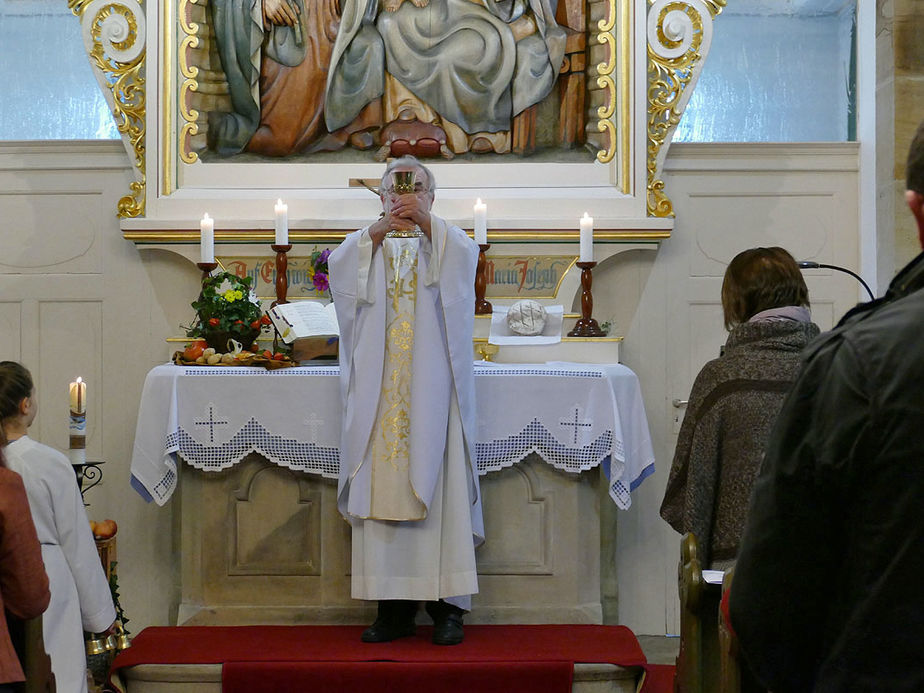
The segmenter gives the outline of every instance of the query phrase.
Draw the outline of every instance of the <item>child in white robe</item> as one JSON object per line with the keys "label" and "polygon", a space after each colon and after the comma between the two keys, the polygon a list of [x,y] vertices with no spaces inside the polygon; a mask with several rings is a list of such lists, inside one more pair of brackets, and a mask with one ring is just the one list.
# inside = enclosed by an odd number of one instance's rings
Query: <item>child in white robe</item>
{"label": "child in white robe", "polygon": [[87,691],[87,667],[84,631],[99,633],[113,630],[116,616],[110,589],[98,555],[73,468],[65,454],[28,438],[27,431],[37,412],[37,403],[31,375],[25,367],[15,362],[0,362],[0,414],[7,467],[22,476],[50,584],[51,602],[43,617],[43,631],[45,646],[50,658],[59,693],[82,693]]}

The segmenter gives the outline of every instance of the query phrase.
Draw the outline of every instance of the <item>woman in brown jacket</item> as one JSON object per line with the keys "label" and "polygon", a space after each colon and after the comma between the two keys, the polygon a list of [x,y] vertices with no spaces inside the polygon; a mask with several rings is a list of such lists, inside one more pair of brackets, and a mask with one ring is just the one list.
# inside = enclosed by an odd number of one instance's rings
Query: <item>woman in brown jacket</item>
{"label": "woman in brown jacket", "polygon": [[681,535],[691,531],[698,538],[703,568],[726,569],[734,564],[745,520],[751,489],[757,474],[771,427],[798,372],[802,350],[820,331],[811,321],[807,287],[794,258],[780,247],[746,249],[730,261],[722,286],[722,305],[729,336],[721,356],[704,365],[693,385],[659,514]]}

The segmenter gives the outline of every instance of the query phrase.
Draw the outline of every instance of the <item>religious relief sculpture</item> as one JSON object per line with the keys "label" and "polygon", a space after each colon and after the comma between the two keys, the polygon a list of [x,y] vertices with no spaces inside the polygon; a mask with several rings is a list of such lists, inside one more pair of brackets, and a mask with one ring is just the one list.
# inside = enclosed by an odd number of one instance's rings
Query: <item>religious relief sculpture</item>
{"label": "religious relief sculpture", "polygon": [[517,0],[363,0],[323,0],[319,3],[291,0],[209,0],[195,26],[202,41],[182,47],[191,53],[183,59],[201,68],[195,91],[183,91],[181,109],[203,111],[199,123],[202,133],[192,146],[205,161],[248,153],[266,157],[283,157],[353,149],[369,153],[368,159],[407,154],[448,159],[461,154],[530,154],[547,144],[565,150],[584,144],[585,58],[588,13],[586,0]]}

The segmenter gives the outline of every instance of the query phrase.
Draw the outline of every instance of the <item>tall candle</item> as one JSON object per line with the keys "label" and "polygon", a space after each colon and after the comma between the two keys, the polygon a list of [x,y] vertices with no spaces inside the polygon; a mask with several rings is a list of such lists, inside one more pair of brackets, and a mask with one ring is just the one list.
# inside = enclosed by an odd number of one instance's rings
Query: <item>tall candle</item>
{"label": "tall candle", "polygon": [[580,221],[580,262],[593,262],[593,218],[589,216],[586,211]]}
{"label": "tall candle", "polygon": [[287,205],[283,203],[281,199],[278,198],[274,208],[275,212],[275,245],[288,245],[288,230]]}
{"label": "tall candle", "polygon": [[204,264],[215,262],[214,253],[214,220],[209,217],[208,213],[205,213],[200,223],[200,262]]}
{"label": "tall candle", "polygon": [[478,198],[474,208],[474,239],[477,244],[482,245],[487,244],[486,227],[487,206]]}
{"label": "tall candle", "polygon": [[86,383],[79,377],[69,384],[69,458],[72,464],[83,465],[86,461],[86,453],[85,449],[86,443]]}
{"label": "tall candle", "polygon": [[86,413],[86,383],[82,381],[82,377],[78,377],[75,381],[70,383],[69,387],[70,411],[80,414]]}

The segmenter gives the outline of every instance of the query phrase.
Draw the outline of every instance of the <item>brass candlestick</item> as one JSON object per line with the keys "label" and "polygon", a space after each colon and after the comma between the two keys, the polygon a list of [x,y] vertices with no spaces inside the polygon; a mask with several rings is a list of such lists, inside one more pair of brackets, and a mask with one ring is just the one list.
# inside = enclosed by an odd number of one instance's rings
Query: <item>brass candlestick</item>
{"label": "brass candlestick", "polygon": [[214,270],[218,267],[218,262],[204,263],[200,262],[196,263],[197,267],[202,271],[202,279],[206,279],[210,274]]}
{"label": "brass candlestick", "polygon": [[598,263],[594,262],[577,262],[576,265],[582,270],[581,279],[582,290],[581,299],[582,316],[576,323],[574,329],[567,333],[569,337],[598,337],[606,335],[600,328],[596,320],[592,318],[593,301],[591,288],[592,284],[592,268]]}
{"label": "brass candlestick", "polygon": [[486,266],[486,251],[490,248],[490,244],[479,244],[479,254],[475,278],[475,315],[493,314],[492,304],[485,299],[485,295],[487,282]]}
{"label": "brass candlestick", "polygon": [[287,254],[292,248],[292,244],[280,245],[273,244],[271,247],[276,253],[276,279],[275,283],[276,293],[276,299],[270,306],[288,303],[287,296],[288,281],[287,276]]}

